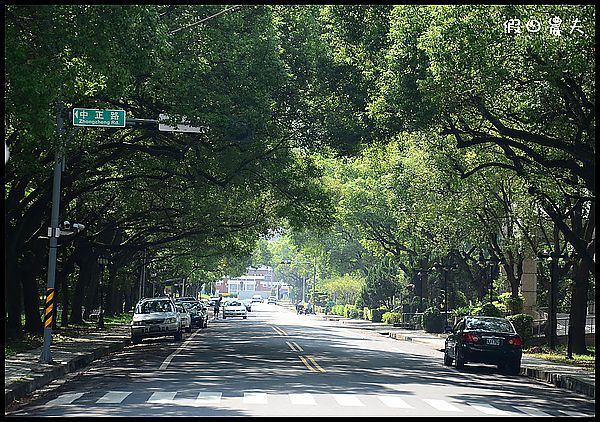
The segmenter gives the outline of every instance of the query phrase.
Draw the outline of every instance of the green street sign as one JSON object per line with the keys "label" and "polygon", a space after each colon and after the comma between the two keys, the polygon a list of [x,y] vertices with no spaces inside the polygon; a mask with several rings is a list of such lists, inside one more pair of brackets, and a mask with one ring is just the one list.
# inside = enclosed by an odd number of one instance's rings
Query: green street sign
{"label": "green street sign", "polygon": [[80,126],[105,127],[126,127],[126,121],[125,110],[104,110],[96,109],[74,108],[72,113],[73,115],[73,126]]}

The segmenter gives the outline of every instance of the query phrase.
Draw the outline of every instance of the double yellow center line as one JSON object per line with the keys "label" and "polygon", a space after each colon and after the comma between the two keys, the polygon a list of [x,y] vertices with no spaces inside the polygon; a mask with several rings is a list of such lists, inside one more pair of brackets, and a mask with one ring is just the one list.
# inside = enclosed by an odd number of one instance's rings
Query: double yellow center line
{"label": "double yellow center line", "polygon": [[[298,355],[303,364],[312,372],[326,372],[315,360],[313,357],[308,355],[306,356]],[[296,342],[292,341],[291,342],[285,341],[292,351],[297,352],[305,352]],[[288,336],[287,332],[279,327],[272,326],[273,330],[278,334],[282,336]]]}

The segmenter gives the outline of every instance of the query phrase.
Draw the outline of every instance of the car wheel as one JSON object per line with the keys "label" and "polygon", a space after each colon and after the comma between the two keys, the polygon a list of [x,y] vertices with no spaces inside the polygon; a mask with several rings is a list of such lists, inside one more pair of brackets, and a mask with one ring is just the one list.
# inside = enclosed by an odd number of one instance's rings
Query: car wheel
{"label": "car wheel", "polygon": [[456,369],[461,369],[465,366],[464,365],[466,362],[463,357],[460,351],[460,348],[457,347],[455,353],[455,365]]}
{"label": "car wheel", "polygon": [[247,316],[243,316],[243,319],[247,319]]}
{"label": "car wheel", "polygon": [[181,341],[182,339],[182,331],[180,330],[174,335],[174,339],[177,341]]}
{"label": "car wheel", "polygon": [[186,330],[187,333],[191,333],[192,329],[191,325],[187,327]]}
{"label": "car wheel", "polygon": [[453,359],[448,356],[447,350],[445,350],[444,353],[444,365],[447,366],[451,366],[453,361]]}
{"label": "car wheel", "polygon": [[515,360],[515,361],[504,363],[503,365],[499,366],[499,368],[508,374],[513,375],[519,375],[521,370],[521,364],[520,360]]}
{"label": "car wheel", "polygon": [[132,344],[137,344],[141,342],[141,337],[137,336],[132,336],[131,339]]}

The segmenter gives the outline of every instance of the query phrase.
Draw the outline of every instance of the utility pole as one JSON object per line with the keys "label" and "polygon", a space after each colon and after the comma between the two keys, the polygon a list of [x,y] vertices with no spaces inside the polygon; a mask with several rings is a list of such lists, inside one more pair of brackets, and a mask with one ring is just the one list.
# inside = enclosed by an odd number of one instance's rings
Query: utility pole
{"label": "utility pole", "polygon": [[54,298],[58,236],[60,235],[59,222],[61,176],[64,156],[63,151],[64,122],[63,117],[63,103],[59,100],[56,107],[57,117],[57,130],[59,146],[55,156],[51,216],[49,231],[50,243],[49,248],[48,269],[44,321],[44,337],[43,348],[40,360],[44,363],[52,363],[52,358],[50,349],[51,339],[51,333]]}

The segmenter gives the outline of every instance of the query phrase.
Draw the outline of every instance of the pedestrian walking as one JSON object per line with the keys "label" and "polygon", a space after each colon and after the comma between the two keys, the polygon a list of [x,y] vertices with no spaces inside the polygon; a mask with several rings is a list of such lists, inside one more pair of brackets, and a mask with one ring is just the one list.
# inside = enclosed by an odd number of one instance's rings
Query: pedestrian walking
{"label": "pedestrian walking", "polygon": [[219,311],[219,310],[221,303],[222,297],[219,297],[219,299],[215,301],[214,302],[213,315],[213,319],[218,319]]}

